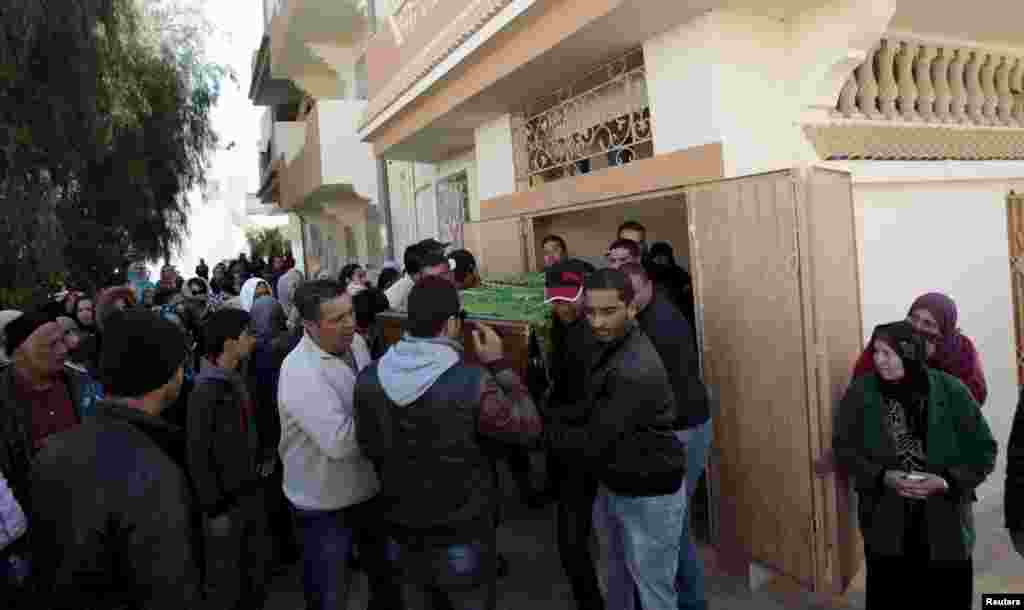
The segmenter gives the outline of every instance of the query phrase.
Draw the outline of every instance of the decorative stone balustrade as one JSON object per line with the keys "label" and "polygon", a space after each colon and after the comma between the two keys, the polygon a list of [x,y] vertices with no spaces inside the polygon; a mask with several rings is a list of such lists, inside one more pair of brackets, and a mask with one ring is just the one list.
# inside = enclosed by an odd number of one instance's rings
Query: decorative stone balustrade
{"label": "decorative stone balustrade", "polygon": [[822,159],[972,160],[1024,159],[1024,56],[972,47],[959,47],[900,37],[886,37],[850,76],[841,91],[831,119],[804,124],[804,132]]}
{"label": "decorative stone balustrade", "polygon": [[836,109],[837,115],[847,118],[864,118],[880,120],[959,125],[1024,127],[1024,58],[977,48],[953,47],[887,37],[853,73],[841,92]]}

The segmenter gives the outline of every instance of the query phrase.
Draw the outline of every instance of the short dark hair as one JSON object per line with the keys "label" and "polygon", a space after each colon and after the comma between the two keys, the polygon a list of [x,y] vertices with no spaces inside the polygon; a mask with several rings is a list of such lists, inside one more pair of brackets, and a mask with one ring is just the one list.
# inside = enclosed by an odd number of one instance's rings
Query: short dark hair
{"label": "short dark hair", "polygon": [[353,307],[357,325],[361,328],[369,328],[375,323],[377,314],[389,310],[389,303],[381,290],[373,288],[366,288],[353,297]]}
{"label": "short dark hair", "polygon": [[460,302],[458,292],[454,284],[443,277],[435,276],[427,276],[416,282],[409,295],[408,306],[407,331],[414,337],[423,338],[435,337],[440,334],[449,318],[460,313]]}
{"label": "short dark hair", "polygon": [[223,353],[225,344],[228,339],[238,339],[251,324],[251,315],[244,310],[232,308],[225,308],[217,311],[210,315],[203,327],[203,346],[206,356],[213,360],[217,358]]}
{"label": "short dark hair", "polygon": [[477,272],[477,263],[475,258],[469,250],[462,249],[451,252],[447,259],[455,261],[456,265],[452,274],[457,282],[463,282],[469,274]]}
{"label": "short dark hair", "polygon": [[586,278],[584,284],[585,291],[598,290],[614,290],[618,292],[620,299],[624,304],[628,305],[632,303],[635,296],[633,286],[627,275],[620,270],[609,268],[604,268],[597,271]]}
{"label": "short dark hair", "polygon": [[642,233],[646,238],[646,228],[641,223],[634,221],[626,221],[621,224],[618,229],[617,236],[621,236],[622,231],[627,230],[637,231]]}
{"label": "short dark hair", "polygon": [[616,249],[627,249],[632,257],[639,259],[641,255],[639,244],[633,240],[625,239],[617,239],[608,247],[608,253]]}
{"label": "short dark hair", "polygon": [[558,244],[564,254],[568,254],[567,244],[563,238],[559,235],[551,234],[544,237],[541,243],[542,247],[548,244],[553,242]]}
{"label": "short dark hair", "polygon": [[423,247],[417,243],[407,247],[404,253],[403,261],[406,273],[411,276],[421,271],[422,267],[423,251]]}
{"label": "short dark hair", "polygon": [[325,279],[305,282],[300,285],[294,293],[293,302],[298,310],[302,320],[312,322],[319,322],[322,314],[321,307],[323,303],[347,294],[345,286],[334,280]]}

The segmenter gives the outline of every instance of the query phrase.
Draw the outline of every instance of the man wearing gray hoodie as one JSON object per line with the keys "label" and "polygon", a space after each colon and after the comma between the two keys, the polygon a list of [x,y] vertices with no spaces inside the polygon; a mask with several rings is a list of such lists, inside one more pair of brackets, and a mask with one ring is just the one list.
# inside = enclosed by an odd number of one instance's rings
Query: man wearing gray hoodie
{"label": "man wearing gray hoodie", "polygon": [[422,607],[410,598],[427,596],[426,608],[472,610],[495,607],[496,557],[495,541],[498,486],[488,446],[497,441],[526,445],[540,436],[542,423],[529,393],[504,356],[501,338],[488,326],[478,323],[472,333],[472,347],[485,368],[464,363],[462,339],[465,318],[455,286],[443,276],[419,279],[409,294],[408,333],[377,362],[360,372],[355,388],[356,434],[362,453],[373,461],[381,484],[379,506],[390,537],[389,555],[406,579],[403,591],[412,607]]}

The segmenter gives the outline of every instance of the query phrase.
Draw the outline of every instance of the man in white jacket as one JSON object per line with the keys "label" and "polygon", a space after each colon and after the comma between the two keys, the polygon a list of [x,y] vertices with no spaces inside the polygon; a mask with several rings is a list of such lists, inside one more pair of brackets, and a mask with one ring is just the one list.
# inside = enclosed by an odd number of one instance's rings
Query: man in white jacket
{"label": "man in white jacket", "polygon": [[346,607],[351,580],[349,566],[353,544],[358,541],[362,562],[370,575],[371,608],[400,608],[397,587],[387,578],[383,560],[383,544],[377,529],[379,522],[372,500],[380,488],[373,464],[363,456],[357,443],[352,399],[357,373],[371,362],[364,342],[355,341],[355,318],[351,298],[340,283],[330,280],[317,280],[300,285],[295,294],[295,304],[303,321],[304,337],[284,361],[279,382],[279,404],[282,432],[279,448],[283,464],[283,491],[294,508],[304,555],[304,587],[308,609],[338,610]]}

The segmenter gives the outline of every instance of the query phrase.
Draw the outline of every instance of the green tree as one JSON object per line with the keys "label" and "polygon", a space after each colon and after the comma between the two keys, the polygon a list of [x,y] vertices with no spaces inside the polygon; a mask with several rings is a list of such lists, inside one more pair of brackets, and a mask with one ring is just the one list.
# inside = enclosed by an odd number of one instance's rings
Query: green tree
{"label": "green tree", "polygon": [[149,262],[167,257],[187,236],[188,191],[204,184],[210,154],[218,141],[210,123],[210,113],[219,96],[221,81],[234,75],[207,60],[202,42],[212,29],[199,12],[178,0],[78,0],[53,4],[36,0],[6,0],[0,8],[0,204],[6,213],[0,218],[0,294],[30,292],[39,299],[64,272],[88,287],[100,287],[115,269],[123,268],[130,251]]}
{"label": "green tree", "polygon": [[279,228],[265,228],[263,229],[253,229],[246,232],[246,237],[249,244],[252,257],[259,257],[265,259],[277,256],[284,256],[290,252],[290,247]]}

